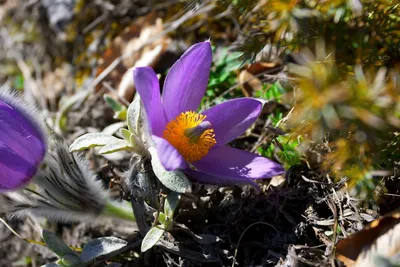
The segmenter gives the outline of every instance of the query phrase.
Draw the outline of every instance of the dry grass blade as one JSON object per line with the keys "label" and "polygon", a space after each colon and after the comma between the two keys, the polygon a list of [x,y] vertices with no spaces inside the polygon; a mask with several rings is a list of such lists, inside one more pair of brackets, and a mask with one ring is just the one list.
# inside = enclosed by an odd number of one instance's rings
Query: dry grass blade
{"label": "dry grass blade", "polygon": [[0,218],[0,222],[2,222],[14,235],[23,240],[30,243],[40,245],[45,246],[47,245],[43,242],[33,240],[24,238],[20,235],[9,225],[7,223],[4,219]]}

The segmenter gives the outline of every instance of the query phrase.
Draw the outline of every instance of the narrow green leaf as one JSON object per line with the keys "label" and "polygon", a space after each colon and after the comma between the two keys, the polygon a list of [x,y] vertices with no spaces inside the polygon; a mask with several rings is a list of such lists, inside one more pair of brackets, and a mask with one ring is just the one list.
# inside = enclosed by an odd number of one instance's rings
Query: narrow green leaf
{"label": "narrow green leaf", "polygon": [[115,113],[113,117],[115,119],[117,119],[125,121],[126,119],[127,114],[127,110],[126,108],[123,110]]}
{"label": "narrow green leaf", "polygon": [[108,94],[104,94],[103,97],[103,98],[110,108],[114,110],[112,111],[118,112],[122,111],[125,107],[126,110],[126,108],[123,104],[116,100]]}
{"label": "narrow green leaf", "polygon": [[121,140],[117,138],[107,134],[101,133],[89,133],[79,137],[71,144],[70,148],[70,152],[79,151],[90,148],[98,146],[103,146],[120,141]]}
{"label": "narrow green leaf", "polygon": [[126,127],[126,123],[125,121],[123,122],[117,122],[109,125],[104,128],[101,132],[102,133],[110,135],[112,135],[119,131],[122,128]]}
{"label": "narrow green leaf", "polygon": [[128,150],[133,147],[125,140],[121,139],[118,139],[118,140],[106,145],[102,147],[99,151],[100,154],[109,154],[117,151],[124,150]]}
{"label": "narrow green leaf", "polygon": [[151,134],[152,136],[151,132],[149,122],[147,118],[147,114],[146,113],[142,102],[140,102],[141,109],[139,121],[140,127],[140,131],[138,135],[139,137],[140,135],[143,140],[150,140],[152,139]]}
{"label": "narrow green leaf", "polygon": [[142,242],[141,248],[141,252],[144,252],[148,250],[154,246],[160,239],[164,233],[166,231],[163,229],[159,227],[161,226],[155,226],[148,231]]}
{"label": "narrow green leaf", "polygon": [[141,104],[140,101],[141,101],[139,97],[135,97],[135,98],[129,106],[127,112],[127,122],[129,131],[133,133],[138,134],[140,127],[139,123],[140,123]]}
{"label": "narrow green leaf", "polygon": [[114,98],[107,94],[106,93],[103,97],[105,101],[111,109],[115,112],[114,117],[116,119],[126,120],[127,110],[126,106],[120,102],[114,99]]}
{"label": "narrow green leaf", "polygon": [[67,245],[64,243],[62,239],[61,239],[53,233],[43,229],[42,233],[42,237],[48,248],[55,253],[58,257],[62,258],[66,255],[73,255],[78,256],[78,254]]}
{"label": "narrow green leaf", "polygon": [[164,224],[164,222],[165,222],[167,218],[165,214],[161,212],[160,212],[158,216],[158,221],[160,224]]}
{"label": "narrow green leaf", "polygon": [[175,192],[170,192],[165,200],[164,205],[164,212],[166,216],[172,219],[175,211],[179,203],[180,199],[180,194],[179,194]]}
{"label": "narrow green leaf", "polygon": [[[132,133],[128,130],[123,128],[119,130],[124,139],[128,142],[131,143],[131,137]],[[133,143],[132,145],[134,145]]]}

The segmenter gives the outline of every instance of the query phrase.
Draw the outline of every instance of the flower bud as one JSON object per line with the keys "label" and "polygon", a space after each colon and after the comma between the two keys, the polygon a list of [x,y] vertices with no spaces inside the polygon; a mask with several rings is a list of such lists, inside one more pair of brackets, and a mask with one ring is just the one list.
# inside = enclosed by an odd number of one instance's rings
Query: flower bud
{"label": "flower bud", "polygon": [[40,117],[32,107],[24,103],[14,95],[7,92],[8,90],[0,86],[0,192],[9,191],[20,188],[30,181],[37,171],[45,156],[47,148],[47,138]]}

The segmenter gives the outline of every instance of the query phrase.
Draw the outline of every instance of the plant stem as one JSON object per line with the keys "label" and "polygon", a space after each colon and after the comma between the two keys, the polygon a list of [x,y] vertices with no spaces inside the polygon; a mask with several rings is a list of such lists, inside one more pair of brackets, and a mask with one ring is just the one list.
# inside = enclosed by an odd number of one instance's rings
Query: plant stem
{"label": "plant stem", "polygon": [[119,218],[124,220],[133,221],[135,222],[136,220],[132,211],[132,209],[129,202],[124,201],[120,203],[119,203],[112,201],[108,201],[105,207],[104,214],[110,216]]}

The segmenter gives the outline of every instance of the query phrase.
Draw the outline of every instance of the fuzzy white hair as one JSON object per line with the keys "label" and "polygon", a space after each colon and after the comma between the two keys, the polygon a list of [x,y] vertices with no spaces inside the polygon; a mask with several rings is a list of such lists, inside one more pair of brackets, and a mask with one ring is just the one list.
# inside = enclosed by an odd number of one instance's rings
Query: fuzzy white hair
{"label": "fuzzy white hair", "polygon": [[108,191],[104,189],[101,182],[96,179],[96,174],[88,168],[88,162],[78,155],[69,153],[68,147],[63,140],[55,140],[49,143],[49,140],[44,122],[44,118],[33,104],[27,104],[18,97],[16,92],[5,86],[0,86],[0,99],[15,109],[34,125],[44,142],[47,153],[41,167],[31,181],[36,186],[33,191],[31,186],[17,192],[5,193],[10,199],[10,204],[7,212],[13,216],[22,216],[30,214],[47,218],[53,220],[66,222],[87,220],[91,220],[102,215],[107,204],[111,204],[116,207],[121,206],[119,203],[110,199]]}
{"label": "fuzzy white hair", "polygon": [[76,155],[69,153],[66,145],[62,142],[56,142],[54,151],[49,152],[45,160],[44,167],[35,177],[32,182],[38,186],[38,192],[27,189],[24,193],[17,195],[12,195],[13,203],[11,210],[14,216],[19,216],[29,214],[46,217],[52,220],[61,221],[75,221],[90,220],[101,215],[104,210],[106,204],[111,201],[107,190],[103,189],[101,182],[96,180],[96,176],[88,167],[88,162]]}

